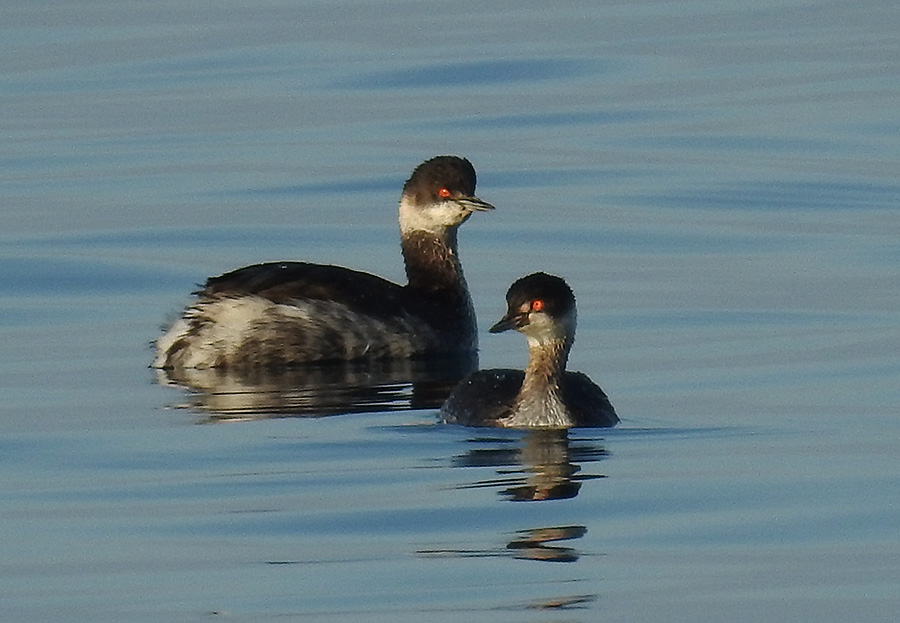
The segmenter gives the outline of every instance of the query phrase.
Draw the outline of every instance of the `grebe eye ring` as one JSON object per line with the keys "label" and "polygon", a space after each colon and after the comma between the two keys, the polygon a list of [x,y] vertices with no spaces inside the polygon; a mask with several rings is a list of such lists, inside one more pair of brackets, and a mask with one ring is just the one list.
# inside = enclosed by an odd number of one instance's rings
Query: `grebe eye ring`
{"label": "grebe eye ring", "polygon": [[443,187],[438,190],[438,195],[442,198],[448,198],[452,195],[449,189],[445,187]]}
{"label": "grebe eye ring", "polygon": [[543,299],[534,299],[531,304],[531,311],[539,312],[543,310],[545,306],[545,303]]}

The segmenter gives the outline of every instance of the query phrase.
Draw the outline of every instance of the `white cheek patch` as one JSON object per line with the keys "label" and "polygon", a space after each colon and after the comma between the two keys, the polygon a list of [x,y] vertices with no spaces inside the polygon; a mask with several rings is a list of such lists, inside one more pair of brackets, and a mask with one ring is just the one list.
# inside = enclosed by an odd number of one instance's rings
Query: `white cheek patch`
{"label": "white cheek patch", "polygon": [[529,323],[520,330],[527,338],[530,346],[535,346],[553,341],[564,340],[568,337],[574,336],[576,321],[575,311],[571,311],[556,321],[544,313],[532,313],[529,319]]}
{"label": "white cheek patch", "polygon": [[560,327],[547,314],[541,313],[532,313],[529,319],[529,323],[522,328],[522,333],[525,334],[531,344],[535,345],[552,341],[559,339],[561,334]]}
{"label": "white cheek patch", "polygon": [[401,232],[411,232],[420,231],[438,235],[448,228],[460,225],[471,214],[452,201],[445,201],[425,206],[417,206],[410,204],[404,196],[400,204],[400,224]]}

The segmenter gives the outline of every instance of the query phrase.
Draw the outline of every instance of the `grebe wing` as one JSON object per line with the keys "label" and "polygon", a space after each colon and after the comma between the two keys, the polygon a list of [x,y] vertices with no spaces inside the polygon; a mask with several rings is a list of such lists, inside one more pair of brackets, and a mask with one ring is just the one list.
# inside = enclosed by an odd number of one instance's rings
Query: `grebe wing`
{"label": "grebe wing", "polygon": [[524,377],[523,370],[503,369],[487,369],[474,372],[462,380],[452,392],[441,409],[441,417],[444,422],[470,426],[494,426],[497,420],[510,415],[513,401],[521,388]]}
{"label": "grebe wing", "polygon": [[563,386],[563,394],[566,398],[567,407],[575,414],[578,420],[577,426],[613,426],[620,421],[614,408],[604,391],[585,374],[580,372],[567,372],[562,379]]}

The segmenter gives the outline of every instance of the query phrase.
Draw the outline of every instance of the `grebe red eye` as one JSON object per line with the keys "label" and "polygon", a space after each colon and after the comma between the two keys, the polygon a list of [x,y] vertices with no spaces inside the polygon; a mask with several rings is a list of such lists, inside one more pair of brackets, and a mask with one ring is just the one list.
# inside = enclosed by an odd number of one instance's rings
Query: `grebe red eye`
{"label": "grebe red eye", "polygon": [[438,190],[438,195],[443,198],[449,198],[451,194],[450,190],[447,188],[443,187]]}
{"label": "grebe red eye", "polygon": [[531,304],[531,311],[539,312],[543,310],[545,305],[544,301],[541,299],[534,299]]}

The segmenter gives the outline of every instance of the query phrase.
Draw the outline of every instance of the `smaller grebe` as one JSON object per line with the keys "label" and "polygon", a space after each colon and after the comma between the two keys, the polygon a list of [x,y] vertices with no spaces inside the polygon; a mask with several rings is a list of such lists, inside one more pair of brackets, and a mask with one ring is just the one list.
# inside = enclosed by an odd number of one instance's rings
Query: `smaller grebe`
{"label": "smaller grebe", "polygon": [[514,329],[526,336],[529,346],[529,362],[525,371],[505,369],[483,370],[472,373],[455,388],[440,410],[441,421],[470,426],[494,426],[519,428],[612,427],[620,421],[605,393],[583,373],[566,371],[567,359],[573,342],[576,325],[575,298],[570,288],[563,279],[543,273],[535,273],[517,280],[509,289],[507,295],[508,311],[490,330],[491,334]]}
{"label": "smaller grebe", "polygon": [[298,262],[281,262],[251,265],[208,280],[195,301],[156,343],[157,355],[152,367],[167,369],[247,369],[324,362],[448,356],[453,357],[473,356],[477,351],[477,331],[473,308],[457,253],[457,229],[475,211],[492,210],[493,206],[475,196],[476,172],[468,160],[453,156],[438,156],[418,165],[403,187],[399,207],[402,250],[408,279],[407,285],[399,285],[376,276],[342,267]]}

